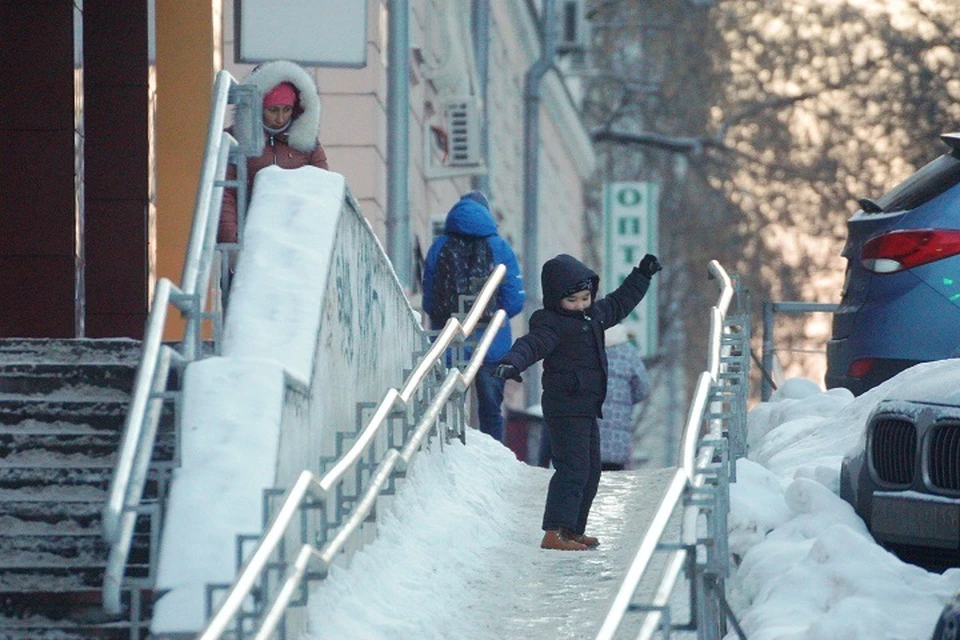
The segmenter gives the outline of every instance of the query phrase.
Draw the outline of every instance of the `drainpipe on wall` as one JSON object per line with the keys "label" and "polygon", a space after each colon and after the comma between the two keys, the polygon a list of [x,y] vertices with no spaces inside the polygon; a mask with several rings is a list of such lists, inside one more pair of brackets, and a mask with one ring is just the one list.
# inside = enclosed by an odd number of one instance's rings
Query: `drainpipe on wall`
{"label": "drainpipe on wall", "polygon": [[399,281],[406,291],[412,291],[411,275],[412,269],[412,245],[410,234],[408,183],[409,135],[409,72],[408,61],[409,39],[409,0],[391,0],[389,4],[388,28],[387,139],[387,201],[386,226],[388,253]]}
{"label": "drainpipe on wall", "polygon": [[539,303],[540,298],[538,245],[539,163],[539,149],[540,81],[553,66],[555,55],[555,21],[553,0],[543,0],[542,11],[542,46],[541,57],[528,71],[525,76],[524,97],[524,220],[523,259],[525,282],[525,288],[527,295],[527,320]]}
{"label": "drainpipe on wall", "polygon": [[[481,154],[484,166],[490,168],[489,155],[489,143],[487,91],[489,72],[489,46],[490,8],[489,0],[475,0],[473,6],[473,21],[474,47],[479,95],[482,107],[481,118],[480,140]],[[473,188],[482,191],[492,202],[493,196],[490,190],[490,180],[488,172],[473,178]]]}
{"label": "drainpipe on wall", "polygon": [[[530,317],[541,302],[539,273],[538,238],[539,232],[538,215],[539,193],[539,141],[540,81],[553,66],[555,57],[555,17],[553,0],[543,0],[541,20],[542,45],[541,56],[528,71],[525,76],[524,97],[524,218],[523,263],[524,287],[526,292],[525,315],[528,325]],[[539,395],[539,374],[528,375],[527,397],[530,403],[535,402]]]}

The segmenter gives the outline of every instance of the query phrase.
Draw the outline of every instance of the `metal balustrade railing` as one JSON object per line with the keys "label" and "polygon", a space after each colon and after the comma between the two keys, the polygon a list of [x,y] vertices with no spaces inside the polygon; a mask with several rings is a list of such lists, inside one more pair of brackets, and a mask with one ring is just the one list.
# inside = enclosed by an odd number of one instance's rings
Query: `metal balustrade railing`
{"label": "metal balustrade railing", "polygon": [[[399,389],[389,389],[366,425],[358,433],[353,443],[321,478],[306,469],[283,495],[282,503],[197,639],[206,640],[228,637],[236,639],[286,637],[285,614],[290,605],[306,603],[307,581],[324,578],[330,565],[374,514],[379,495],[392,492],[395,479],[404,475],[412,459],[431,433],[436,432],[439,447],[450,437],[465,438],[464,402],[469,388],[498,330],[507,321],[505,311],[498,310],[482,333],[464,370],[451,367],[441,381],[432,375],[445,368],[446,352],[462,343],[474,332],[489,301],[493,298],[506,273],[504,265],[497,266],[462,322],[452,316]],[[377,455],[376,444],[395,416],[403,420],[402,442]],[[292,561],[283,557],[287,540],[300,515],[299,545]],[[318,509],[322,512],[318,522],[308,525],[309,515]],[[348,481],[357,483],[352,495],[343,488]],[[279,580],[270,580],[270,573],[281,573]]]}
{"label": "metal balustrade railing", "polygon": [[[719,281],[721,291],[717,304],[711,309],[707,369],[700,374],[689,409],[681,443],[680,465],[673,477],[618,591],[596,636],[597,640],[611,640],[621,629],[629,613],[644,614],[635,638],[646,640],[658,633],[665,638],[674,630],[696,631],[699,639],[717,640],[724,635],[726,623],[730,622],[740,637],[744,636],[725,599],[725,579],[728,575],[727,516],[729,509],[729,482],[735,480],[735,461],[745,454],[746,430],[746,400],[748,392],[750,325],[748,307],[742,299],[742,293],[717,261],[710,261],[709,276]],[[674,620],[672,603],[682,571],[689,585],[688,622],[679,625]],[[643,579],[651,577],[657,585],[648,600],[638,601],[637,592]],[[658,551],[669,554],[658,576],[649,576],[652,559]],[[680,520],[679,538],[672,541],[669,524],[677,516]],[[737,314],[729,313],[730,306],[735,300]]]}
{"label": "metal balustrade railing", "polygon": [[[157,281],[144,335],[142,352],[123,429],[118,459],[111,482],[103,518],[103,535],[110,548],[102,591],[103,607],[107,614],[118,616],[122,613],[121,597],[126,566],[138,513],[151,513],[156,517],[157,510],[141,504],[154,447],[157,429],[164,403],[174,401],[178,392],[168,389],[171,367],[180,368],[202,356],[204,322],[210,322],[214,345],[218,344],[221,321],[219,277],[211,277],[218,258],[216,237],[224,186],[232,186],[238,189],[238,208],[241,221],[245,210],[246,162],[236,162],[240,156],[258,154],[263,146],[259,95],[254,87],[240,84],[226,71],[220,71],[216,76],[209,124],[192,225],[179,286],[164,277]],[[178,311],[185,324],[183,341],[173,345],[162,342],[170,305]],[[228,104],[235,104],[234,127],[241,132],[237,138],[224,131]],[[238,164],[238,179],[229,183],[225,180],[228,161]],[[152,540],[148,581],[155,575],[156,548]],[[139,633],[139,619],[131,626],[135,638]],[[227,250],[236,251],[237,245],[228,245]],[[179,425],[176,441],[179,455]]]}

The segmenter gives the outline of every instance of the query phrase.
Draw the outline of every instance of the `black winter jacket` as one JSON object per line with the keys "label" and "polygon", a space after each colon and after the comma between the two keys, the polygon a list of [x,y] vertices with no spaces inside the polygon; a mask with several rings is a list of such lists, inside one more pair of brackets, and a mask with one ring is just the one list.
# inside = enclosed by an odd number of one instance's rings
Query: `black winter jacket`
{"label": "black winter jacket", "polygon": [[[531,316],[529,332],[516,340],[500,362],[510,364],[522,371],[543,358],[542,405],[544,417],[564,416],[602,417],[601,408],[606,395],[607,379],[607,362],[604,340],[604,330],[620,322],[637,306],[649,288],[650,280],[635,268],[618,288],[602,299],[596,300],[599,282],[598,275],[577,259],[563,253],[544,263],[541,276],[544,307]],[[560,301],[571,287],[589,278],[594,303],[584,313],[561,310]]]}

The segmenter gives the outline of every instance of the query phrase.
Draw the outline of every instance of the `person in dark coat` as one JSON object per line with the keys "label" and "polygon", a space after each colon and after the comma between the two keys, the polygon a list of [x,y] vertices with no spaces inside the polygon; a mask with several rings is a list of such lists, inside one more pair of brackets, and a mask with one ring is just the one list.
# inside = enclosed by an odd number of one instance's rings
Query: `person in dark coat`
{"label": "person in dark coat", "polygon": [[[483,238],[490,247],[494,266],[504,264],[507,271],[496,292],[496,308],[504,310],[509,318],[516,316],[523,308],[526,298],[517,258],[509,243],[499,234],[496,222],[490,211],[488,201],[482,192],[474,190],[462,195],[446,216],[444,233],[433,242],[425,260],[422,284],[423,290],[422,307],[431,319],[431,329],[441,329],[447,318],[435,318],[434,279],[441,250],[451,236],[456,235]],[[503,422],[502,405],[504,393],[504,380],[493,375],[497,362],[510,347],[512,340],[510,322],[505,322],[492,341],[474,380],[480,431],[503,443]],[[486,328],[479,325],[468,342],[475,342]],[[465,350],[465,357],[470,357],[470,348]]]}
{"label": "person in dark coat", "polygon": [[561,254],[544,263],[541,275],[544,307],[532,314],[528,333],[518,339],[500,361],[494,373],[499,377],[521,380],[520,373],[538,361],[543,360],[542,389],[542,408],[548,432],[555,471],[549,484],[542,525],[545,533],[540,546],[545,549],[583,550],[600,544],[596,538],[585,534],[588,515],[599,484],[601,470],[600,441],[597,419],[601,417],[607,386],[608,366],[603,331],[621,322],[639,303],[647,292],[652,276],[663,268],[655,255],[647,254],[618,288],[605,297],[596,299],[600,280],[595,272],[571,255]]}

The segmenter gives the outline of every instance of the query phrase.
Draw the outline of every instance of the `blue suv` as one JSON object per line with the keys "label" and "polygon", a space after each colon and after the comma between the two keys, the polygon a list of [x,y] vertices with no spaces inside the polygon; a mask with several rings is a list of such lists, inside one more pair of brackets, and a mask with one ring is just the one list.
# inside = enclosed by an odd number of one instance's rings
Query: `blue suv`
{"label": "blue suv", "polygon": [[876,201],[864,197],[859,202],[861,209],[848,220],[848,237],[842,255],[848,260],[840,305],[833,316],[832,337],[827,344],[826,387],[845,387],[859,395],[917,363],[960,356],[960,132],[940,136],[951,150],[929,163]]}

